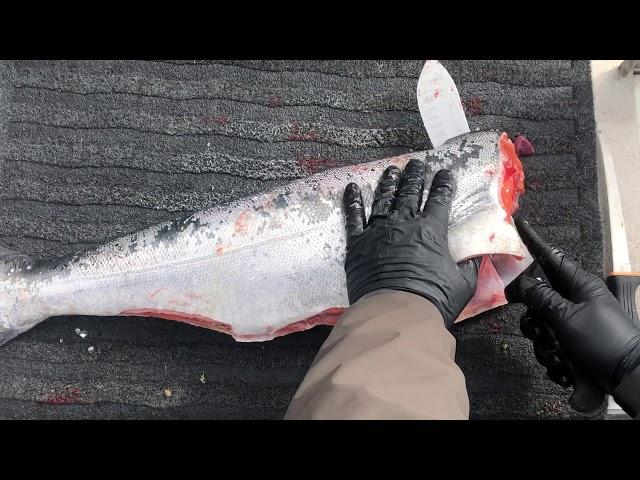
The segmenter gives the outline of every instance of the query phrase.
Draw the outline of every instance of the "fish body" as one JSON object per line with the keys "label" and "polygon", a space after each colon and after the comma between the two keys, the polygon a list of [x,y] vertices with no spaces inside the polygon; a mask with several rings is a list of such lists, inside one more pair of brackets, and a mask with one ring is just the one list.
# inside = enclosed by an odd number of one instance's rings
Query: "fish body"
{"label": "fish body", "polygon": [[523,190],[522,167],[507,136],[498,132],[475,132],[457,136],[438,148],[365,163],[326,170],[269,192],[218,206],[111,241],[99,247],[59,259],[43,261],[7,254],[0,266],[0,345],[49,317],[61,315],[148,316],[176,320],[230,334],[238,341],[262,341],[322,324],[334,324],[348,304],[344,263],[346,241],[342,205],[343,188],[351,181],[360,185],[367,210],[370,206],[381,172],[392,163],[402,169],[411,158],[426,161],[425,188],[440,168],[452,169],[457,185],[449,222],[449,247],[455,260],[484,255],[476,295],[458,320],[505,303],[503,287],[531,262],[510,218],[518,194]]}

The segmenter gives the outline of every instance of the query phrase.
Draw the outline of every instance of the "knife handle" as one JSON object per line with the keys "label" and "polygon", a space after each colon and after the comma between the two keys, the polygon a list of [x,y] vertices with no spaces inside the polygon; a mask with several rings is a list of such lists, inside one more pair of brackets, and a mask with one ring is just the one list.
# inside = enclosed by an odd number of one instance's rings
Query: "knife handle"
{"label": "knife handle", "polygon": [[613,272],[606,278],[606,284],[608,288],[621,304],[625,310],[634,321],[638,322],[638,311],[637,306],[640,302],[640,273],[619,273]]}
{"label": "knife handle", "polygon": [[570,405],[577,411],[583,413],[588,413],[593,411],[599,407],[605,399],[606,393],[603,389],[593,383],[579,372],[574,369],[572,365],[568,365],[573,375],[573,384],[574,390],[569,400]]}

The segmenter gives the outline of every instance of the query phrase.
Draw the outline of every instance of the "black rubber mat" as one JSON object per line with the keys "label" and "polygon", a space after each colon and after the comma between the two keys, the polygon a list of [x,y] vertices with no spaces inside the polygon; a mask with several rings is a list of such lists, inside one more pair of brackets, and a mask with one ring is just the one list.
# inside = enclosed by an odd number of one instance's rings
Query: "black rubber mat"
{"label": "black rubber mat", "polygon": [[[415,90],[422,61],[380,61],[62,62],[0,62],[0,243],[40,258],[69,253],[209,205],[266,190],[272,186],[335,165],[362,162],[429,146],[417,109]],[[280,418],[329,329],[323,327],[263,343],[239,344],[222,334],[162,320],[135,318],[63,317],[50,319],[0,348],[0,418]],[[528,191],[522,203],[525,213],[544,235],[577,257],[588,268],[602,275],[601,234],[596,185],[594,125],[589,63],[585,61],[443,61],[459,86],[472,129],[499,128],[511,134],[527,134],[538,154],[524,159]],[[457,326],[458,360],[466,376],[474,418],[580,417],[566,403],[567,392],[546,379],[518,325],[522,307],[512,304]],[[87,331],[82,339],[75,329]]]}

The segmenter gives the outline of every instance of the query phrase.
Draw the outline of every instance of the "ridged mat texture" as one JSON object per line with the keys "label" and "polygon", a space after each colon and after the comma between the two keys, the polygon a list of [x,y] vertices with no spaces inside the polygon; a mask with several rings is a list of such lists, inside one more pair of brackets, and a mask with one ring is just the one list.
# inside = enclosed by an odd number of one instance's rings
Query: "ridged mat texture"
{"label": "ridged mat texture", "polygon": [[[377,159],[430,146],[416,104],[416,84],[422,61],[17,61],[0,63],[0,244],[42,258],[73,252],[204,207],[255,193],[328,167]],[[280,419],[329,330],[323,327],[263,343],[241,344],[220,333],[164,320],[138,318],[54,317],[0,348],[0,418],[215,418]],[[472,130],[494,128],[529,137],[537,154],[523,159],[527,191],[521,207],[542,234],[579,259],[586,268],[602,275],[601,230],[596,184],[594,123],[589,62],[585,61],[442,61],[458,85]],[[512,304],[456,326],[457,359],[466,376],[473,418],[582,418],[567,405],[567,392],[546,379],[518,325],[523,306]],[[82,339],[75,330],[87,331]]]}

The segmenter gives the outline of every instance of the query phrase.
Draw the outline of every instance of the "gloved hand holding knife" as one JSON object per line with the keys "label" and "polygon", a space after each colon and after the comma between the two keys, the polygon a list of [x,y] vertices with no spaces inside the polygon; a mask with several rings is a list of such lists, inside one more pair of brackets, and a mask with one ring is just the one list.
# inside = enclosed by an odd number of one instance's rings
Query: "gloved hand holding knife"
{"label": "gloved hand holding knife", "polygon": [[[640,386],[640,331],[634,299],[640,278],[622,274],[609,276],[606,284],[596,276],[581,269],[558,249],[548,246],[522,218],[516,219],[516,226],[531,255],[539,261],[527,270],[535,275],[523,275],[508,287],[506,293],[510,301],[523,301],[530,309],[520,322],[524,335],[533,340],[536,359],[547,368],[547,373],[552,380],[565,387],[573,385],[574,391],[569,403],[578,411],[588,412],[601,405],[606,393],[612,394],[625,411],[634,417],[639,411]],[[421,116],[434,146],[444,143],[448,138],[470,130],[459,98],[455,90],[450,90],[449,97],[429,102],[419,102]],[[436,81],[443,81],[445,74],[442,68],[424,68],[424,86]],[[625,270],[614,265],[614,270]],[[611,175],[605,165],[605,174]],[[422,94],[418,88],[418,99]]]}
{"label": "gloved hand holding knife", "polygon": [[629,315],[600,278],[584,270],[560,250],[544,242],[523,217],[516,217],[515,222],[521,238],[543,272],[524,274],[507,289],[508,298],[522,301],[530,309],[521,322],[522,332],[533,341],[537,359],[545,366],[551,379],[564,386],[574,385],[575,391],[571,402],[578,410],[587,411],[596,407],[602,402],[605,392],[611,394],[629,415],[636,416],[640,411],[640,325]]}

